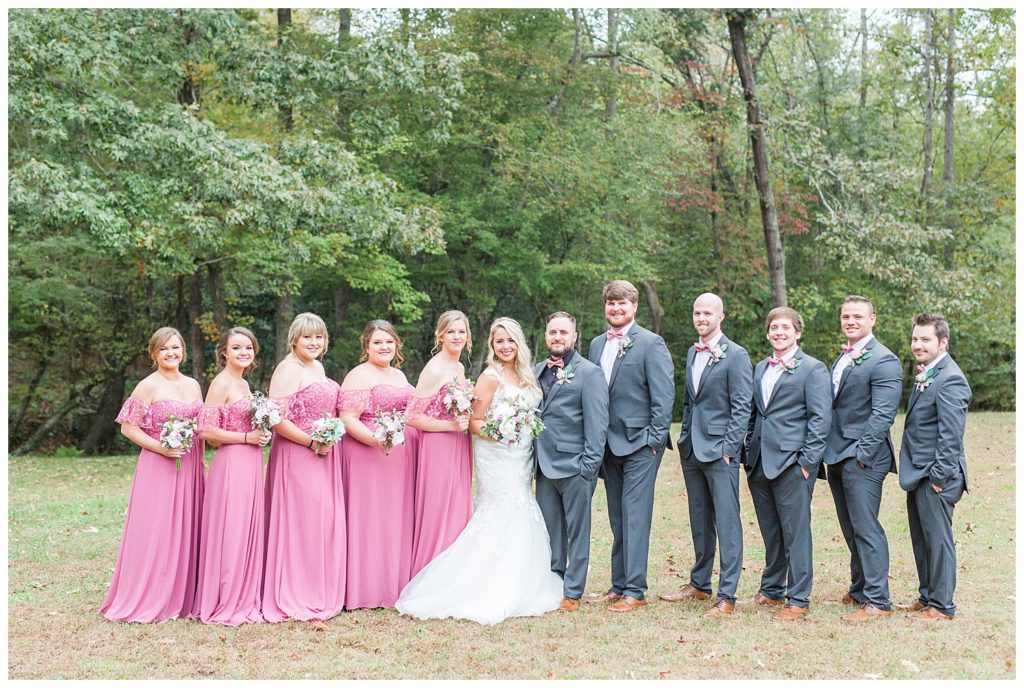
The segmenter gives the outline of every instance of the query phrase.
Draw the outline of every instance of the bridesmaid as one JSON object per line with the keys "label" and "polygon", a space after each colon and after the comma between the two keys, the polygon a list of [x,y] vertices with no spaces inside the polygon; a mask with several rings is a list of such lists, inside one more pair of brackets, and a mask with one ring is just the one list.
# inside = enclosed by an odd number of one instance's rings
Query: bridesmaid
{"label": "bridesmaid", "polygon": [[470,518],[472,464],[471,441],[467,431],[469,414],[453,417],[444,406],[443,399],[454,377],[465,380],[464,366],[459,359],[464,348],[471,353],[472,341],[467,318],[460,310],[450,310],[441,315],[436,325],[434,355],[421,372],[409,413],[409,425],[419,430],[414,508],[414,531],[411,576],[415,575],[459,536]]}
{"label": "bridesmaid", "polygon": [[328,343],[327,329],[322,319],[311,312],[295,316],[287,334],[291,351],[278,365],[271,379],[270,396],[282,403],[283,419],[276,427],[268,464],[266,491],[267,531],[262,610],[265,621],[278,622],[288,619],[323,621],[337,615],[343,608],[346,583],[346,523],[340,457],[336,447],[314,442],[310,434],[314,422],[324,414],[336,415],[338,406],[338,384],[326,377],[322,363],[317,359],[325,353]]}
{"label": "bridesmaid", "polygon": [[349,372],[342,383],[343,413],[347,433],[341,450],[349,531],[348,548],[348,578],[345,605],[347,609],[392,607],[411,576],[417,433],[412,427],[405,430],[405,443],[389,450],[373,438],[374,416],[379,411],[402,411],[407,408],[414,390],[398,367],[403,361],[401,342],[393,326],[385,320],[373,320],[367,324],[361,337],[361,363]]}
{"label": "bridesmaid", "polygon": [[[162,425],[169,415],[196,419],[202,407],[200,384],[178,371],[186,356],[184,340],[176,328],[164,327],[157,330],[150,339],[148,350],[157,370],[140,381],[124,404],[116,419],[121,425],[122,434],[141,448],[132,483],[121,542],[112,580],[100,612],[111,621],[152,622],[195,615],[199,532],[204,485],[203,442],[196,436],[189,451],[163,448],[159,440]],[[180,470],[175,466],[180,458]]]}
{"label": "bridesmaid", "polygon": [[255,336],[245,327],[236,327],[224,331],[216,346],[216,362],[222,370],[211,383],[200,419],[200,437],[219,446],[210,466],[204,498],[200,539],[198,598],[199,616],[204,623],[233,626],[263,620],[260,612],[264,553],[263,447],[269,442],[271,435],[252,428],[250,405],[250,388],[243,376],[256,368],[255,357],[259,350]]}

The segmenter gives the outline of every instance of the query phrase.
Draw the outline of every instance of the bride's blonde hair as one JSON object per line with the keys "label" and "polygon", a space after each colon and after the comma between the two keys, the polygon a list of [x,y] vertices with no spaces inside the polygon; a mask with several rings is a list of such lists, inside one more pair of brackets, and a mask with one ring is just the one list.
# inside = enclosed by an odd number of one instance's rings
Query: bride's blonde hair
{"label": "bride's blonde hair", "polygon": [[493,344],[494,334],[497,328],[504,328],[517,346],[517,352],[514,364],[514,371],[522,386],[537,393],[541,393],[532,368],[531,353],[526,341],[522,328],[516,320],[506,317],[498,317],[490,326],[488,341],[488,362],[499,370],[503,362],[497,357]]}

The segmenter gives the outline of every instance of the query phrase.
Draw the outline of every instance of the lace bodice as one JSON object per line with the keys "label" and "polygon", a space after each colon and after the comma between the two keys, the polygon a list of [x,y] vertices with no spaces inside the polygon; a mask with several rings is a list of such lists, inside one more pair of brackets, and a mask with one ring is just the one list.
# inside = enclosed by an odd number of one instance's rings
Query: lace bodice
{"label": "lace bodice", "polygon": [[252,415],[250,410],[249,397],[244,397],[235,402],[223,405],[204,405],[198,416],[198,427],[200,431],[219,429],[236,432],[248,432],[253,430],[251,421]]}
{"label": "lace bodice", "polygon": [[408,408],[408,417],[410,421],[416,420],[420,418],[426,418],[446,421],[454,419],[445,407],[443,400],[445,395],[450,387],[452,383],[445,383],[436,394],[426,397],[413,396]]}
{"label": "lace bodice", "polygon": [[379,384],[369,389],[361,390],[345,390],[341,392],[340,405],[344,412],[357,414],[364,424],[371,425],[373,417],[379,412],[404,411],[409,407],[415,389],[409,384],[400,387],[388,384]]}
{"label": "lace bodice", "polygon": [[312,424],[326,413],[332,416],[338,416],[340,405],[340,387],[334,380],[326,379],[314,383],[290,395],[276,400],[282,405],[283,418],[291,422],[304,432],[309,433],[312,429]]}
{"label": "lace bodice", "polygon": [[538,390],[523,388],[505,381],[502,375],[488,367],[482,374],[484,376],[495,377],[498,381],[498,386],[495,391],[492,403],[496,400],[502,400],[512,402],[519,402],[524,404],[530,408],[537,408],[542,400],[542,393]]}
{"label": "lace bodice", "polygon": [[170,399],[164,400],[156,400],[150,404],[134,396],[130,396],[124,403],[115,420],[117,424],[126,423],[138,426],[155,439],[159,439],[163,423],[171,416],[197,419],[203,406],[202,401],[197,399],[191,402],[184,402]]}

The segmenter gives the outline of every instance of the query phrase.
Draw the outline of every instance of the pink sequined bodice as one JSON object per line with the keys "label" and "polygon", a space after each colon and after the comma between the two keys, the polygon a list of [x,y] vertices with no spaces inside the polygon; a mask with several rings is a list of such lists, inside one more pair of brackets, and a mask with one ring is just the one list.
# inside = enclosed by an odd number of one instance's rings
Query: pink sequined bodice
{"label": "pink sequined bodice", "polygon": [[235,402],[219,406],[204,406],[199,416],[199,430],[206,430],[215,428],[235,432],[249,432],[253,430],[251,420],[250,401],[248,397],[244,397]]}
{"label": "pink sequined bodice", "polygon": [[117,424],[128,423],[142,428],[147,434],[155,439],[159,439],[163,423],[171,416],[197,419],[203,407],[202,401],[197,399],[191,402],[184,402],[176,400],[157,400],[150,404],[136,397],[132,396],[125,401],[115,421]]}
{"label": "pink sequined bodice", "polygon": [[342,404],[346,411],[359,414],[360,421],[368,424],[378,412],[406,411],[415,389],[410,385],[399,387],[387,384],[379,384],[367,390],[348,390],[341,392]]}
{"label": "pink sequined bodice", "polygon": [[339,386],[335,381],[328,379],[312,384],[293,394],[278,400],[282,407],[284,418],[292,422],[302,431],[308,433],[312,430],[313,423],[322,417],[324,413],[334,417],[339,416]]}

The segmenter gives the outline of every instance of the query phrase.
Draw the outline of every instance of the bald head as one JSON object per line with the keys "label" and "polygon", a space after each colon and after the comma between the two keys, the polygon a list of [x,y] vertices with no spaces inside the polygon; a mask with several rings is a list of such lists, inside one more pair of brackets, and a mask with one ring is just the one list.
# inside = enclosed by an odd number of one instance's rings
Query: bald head
{"label": "bald head", "polygon": [[694,301],[693,310],[693,323],[698,334],[702,339],[709,340],[713,338],[720,332],[721,324],[724,319],[724,304],[721,298],[712,293],[703,293]]}

